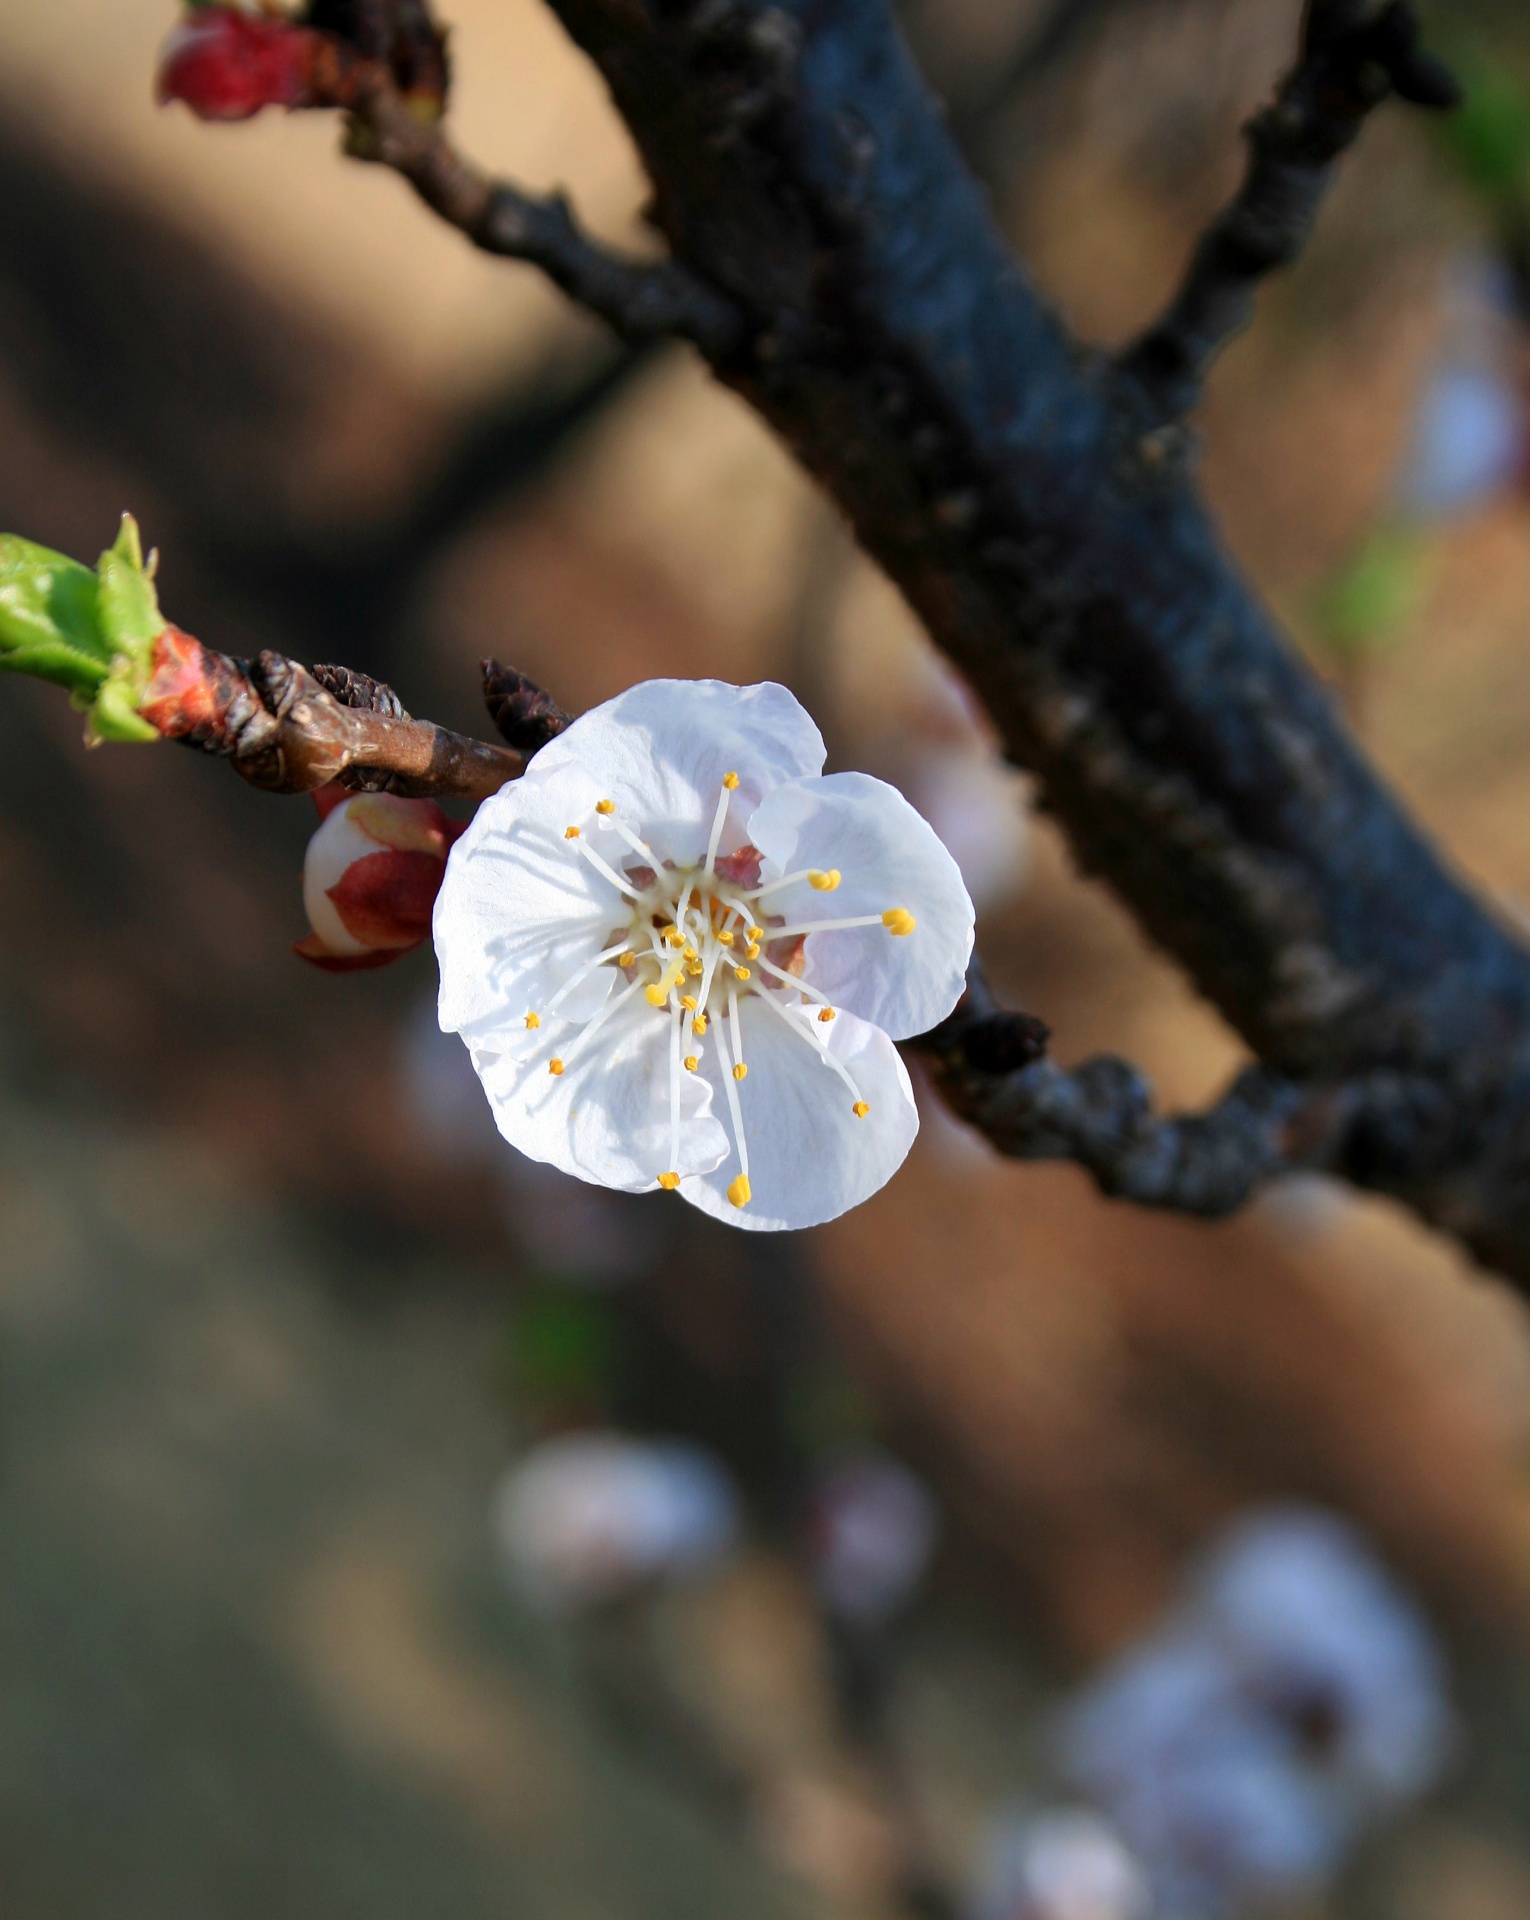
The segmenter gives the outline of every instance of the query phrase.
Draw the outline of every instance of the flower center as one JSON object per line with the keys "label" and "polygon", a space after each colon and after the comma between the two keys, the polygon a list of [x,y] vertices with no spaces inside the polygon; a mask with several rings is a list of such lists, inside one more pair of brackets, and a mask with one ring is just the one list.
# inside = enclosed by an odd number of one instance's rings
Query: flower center
{"label": "flower center", "polygon": [[[770,896],[804,880],[815,892],[832,893],[842,884],[840,869],[805,869],[762,883],[758,850],[747,846],[725,856],[719,853],[730,801],[740,776],[724,776],[703,862],[685,869],[661,860],[607,798],[596,803],[592,819],[569,824],[563,836],[573,858],[586,860],[617,889],[627,904],[627,920],[613,928],[608,945],[566,980],[542,1010],[527,1010],[526,1028],[537,1029],[577,985],[600,968],[612,965],[625,981],[548,1069],[557,1077],[609,1019],[638,995],[669,1025],[669,1111],[672,1169],[679,1165],[683,1075],[700,1071],[708,1044],[718,1051],[739,1171],[726,1191],[737,1208],[750,1202],[749,1162],[741,1087],[750,1072],[744,1051],[740,1005],[754,997],[817,1055],[848,1089],[853,1116],[864,1120],[871,1110],[850,1073],[829,1048],[830,1030],[837,1011],[820,991],[802,978],[804,941],[810,933],[881,927],[896,938],[912,934],[916,920],[901,906],[874,914],[789,924],[769,907]],[[673,1170],[659,1174],[659,1186],[674,1191],[682,1176]],[[622,843],[624,851],[594,845],[595,838]]]}

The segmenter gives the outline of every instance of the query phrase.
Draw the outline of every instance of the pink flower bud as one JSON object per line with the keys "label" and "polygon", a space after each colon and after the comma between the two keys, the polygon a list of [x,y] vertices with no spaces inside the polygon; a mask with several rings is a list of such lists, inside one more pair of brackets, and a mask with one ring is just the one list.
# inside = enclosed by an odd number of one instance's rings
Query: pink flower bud
{"label": "pink flower bud", "polygon": [[181,99],[200,120],[237,121],[251,117],[267,106],[294,107],[303,104],[308,94],[315,35],[309,30],[275,19],[246,13],[232,6],[201,6],[169,35],[162,53],[156,92],[161,104]]}
{"label": "pink flower bud", "polygon": [[434,905],[445,871],[448,850],[463,829],[432,802],[378,794],[347,795],[333,785],[315,795],[324,821],[309,843],[304,866],[304,903],[313,932],[293,952],[328,971],[348,971],[385,965],[423,943],[430,935]]}

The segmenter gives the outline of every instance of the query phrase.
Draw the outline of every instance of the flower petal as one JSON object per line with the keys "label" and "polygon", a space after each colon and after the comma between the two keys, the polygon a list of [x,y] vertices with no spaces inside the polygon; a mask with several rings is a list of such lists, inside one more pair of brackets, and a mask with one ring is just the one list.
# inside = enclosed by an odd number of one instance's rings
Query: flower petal
{"label": "flower petal", "polygon": [[841,880],[834,892],[816,892],[806,879],[767,895],[761,906],[769,917],[793,926],[905,909],[916,921],[912,933],[896,938],[879,926],[808,936],[804,953],[805,977],[834,1003],[900,1039],[927,1031],[948,1015],[962,991],[973,944],[974,912],[959,869],[928,823],[892,786],[861,773],[841,773],[783,786],[767,797],[748,822],[749,837],[766,857],[765,879],[801,869],[839,870]]}
{"label": "flower petal", "polygon": [[772,682],[742,687],[719,681],[654,680],[640,684],[582,716],[536,755],[531,769],[585,766],[660,856],[685,866],[704,858],[723,777],[733,771],[739,776],[721,845],[728,852],[744,842],[744,823],[763,797],[779,785],[819,773],[826,751],[817,726],[789,690]]}
{"label": "flower petal", "polygon": [[[579,765],[544,769],[539,755],[525,775],[483,802],[469,828],[452,849],[432,922],[441,978],[439,1017],[443,1030],[461,1032],[473,1046],[501,1046],[523,1031],[527,1012],[545,1013],[554,995],[608,943],[606,935],[627,921],[627,901],[564,834],[567,826],[589,820],[602,790]],[[558,1003],[561,1019],[583,1021],[600,1011],[612,987],[612,968],[596,969]]]}
{"label": "flower petal", "polygon": [[[525,1155],[592,1183],[633,1192],[654,1188],[661,1172],[700,1173],[716,1165],[728,1151],[727,1134],[712,1115],[712,1089],[699,1074],[681,1075],[680,1167],[673,1166],[669,1108],[670,1022],[637,994],[611,1015],[584,1051],[578,1049],[583,1028],[553,1018],[535,1032],[524,1032],[515,1050],[473,1047],[472,1058],[502,1135]],[[549,1062],[570,1055],[561,1074],[551,1073]]]}
{"label": "flower petal", "polygon": [[[749,1159],[750,1203],[740,1209],[729,1200],[727,1190],[740,1168],[732,1148],[715,1168],[682,1181],[679,1193],[703,1211],[731,1225],[762,1231],[803,1228],[829,1221],[870,1197],[892,1177],[906,1156],[918,1130],[917,1110],[903,1060],[884,1032],[849,1013],[824,1026],[808,1015],[777,1012],[753,995],[739,1004],[747,1078],[737,1086]],[[714,1082],[713,1111],[726,1111],[722,1047],[709,1043],[700,1073],[689,1077]],[[854,1114],[855,1093],[819,1055],[809,1022],[853,1079],[870,1111],[862,1118]]]}

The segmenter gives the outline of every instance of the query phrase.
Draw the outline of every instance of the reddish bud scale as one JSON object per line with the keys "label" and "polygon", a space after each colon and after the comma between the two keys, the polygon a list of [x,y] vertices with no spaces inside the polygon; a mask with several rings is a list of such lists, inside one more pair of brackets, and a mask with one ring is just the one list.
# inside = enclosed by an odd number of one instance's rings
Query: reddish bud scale
{"label": "reddish bud scale", "polygon": [[239,674],[234,662],[203,647],[199,640],[168,623],[154,643],[151,659],[152,675],[137,711],[166,738],[180,739],[212,751],[228,751],[232,735],[252,709],[253,697],[248,681]]}
{"label": "reddish bud scale", "polygon": [[312,103],[314,68],[322,47],[322,37],[311,30],[284,21],[249,14],[232,7],[204,6],[172,31],[163,48],[157,86],[158,101],[182,100],[199,119],[224,122],[248,119],[269,105],[291,109]]}

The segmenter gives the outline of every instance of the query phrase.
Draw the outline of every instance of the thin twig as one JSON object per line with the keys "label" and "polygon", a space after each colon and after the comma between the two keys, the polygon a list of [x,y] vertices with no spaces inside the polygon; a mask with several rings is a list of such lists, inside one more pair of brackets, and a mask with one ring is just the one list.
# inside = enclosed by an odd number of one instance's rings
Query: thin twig
{"label": "thin twig", "polygon": [[981,1131],[1000,1152],[1019,1159],[1073,1162],[1089,1172],[1104,1193],[1143,1205],[1204,1218],[1222,1218],[1238,1210],[1271,1179],[1301,1171],[1329,1171],[1372,1183],[1379,1136],[1410,1133],[1432,1141],[1440,1102],[1438,1087],[1383,1071],[1334,1086],[1310,1085],[1256,1066],[1239,1074],[1221,1099],[1203,1113],[1165,1117],[1153,1113],[1151,1087],[1138,1068],[1116,1057],[1100,1056],[1067,1071],[1045,1056],[1046,1032],[1038,1021],[997,1007],[980,969],[974,965],[964,999],[947,1023],[915,1043],[931,1064],[937,1088],[955,1113]]}
{"label": "thin twig", "polygon": [[1207,371],[1221,348],[1248,324],[1260,280],[1294,260],[1306,245],[1339,156],[1353,143],[1370,112],[1391,95],[1437,110],[1457,104],[1459,92],[1450,73],[1419,46],[1420,25],[1409,0],[1393,0],[1372,16],[1367,0],[1309,0],[1300,58],[1271,103],[1248,123],[1249,163],[1241,188],[1201,240],[1170,309],[1124,354],[1121,365],[1140,385],[1155,412],[1164,420],[1182,418],[1194,406]]}
{"label": "thin twig", "polygon": [[407,179],[425,204],[484,251],[537,265],[569,296],[608,322],[620,336],[637,343],[670,336],[690,340],[710,359],[727,358],[745,338],[746,320],[740,306],[675,260],[644,261],[615,253],[580,230],[562,194],[537,197],[484,175],[452,145],[439,121],[428,123],[413,113],[386,66],[366,61],[348,79],[341,104],[349,105],[355,122],[349,148],[353,156],[386,165]]}
{"label": "thin twig", "polygon": [[411,796],[487,797],[523,771],[526,756],[512,749],[475,740],[405,714],[390,689],[340,668],[322,670],[344,697],[340,699],[302,666],[271,650],[247,662],[214,652],[171,625],[156,642],[153,677],[138,711],[166,737],[231,760],[237,772],[257,788],[280,793],[307,793],[331,782]]}

